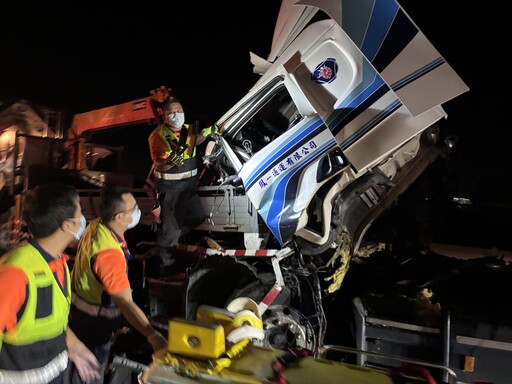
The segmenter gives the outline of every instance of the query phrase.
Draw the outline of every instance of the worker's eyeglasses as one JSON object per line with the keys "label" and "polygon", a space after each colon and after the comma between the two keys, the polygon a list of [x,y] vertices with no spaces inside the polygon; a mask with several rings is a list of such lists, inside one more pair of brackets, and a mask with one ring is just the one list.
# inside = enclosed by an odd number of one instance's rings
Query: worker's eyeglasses
{"label": "worker's eyeglasses", "polygon": [[118,212],[112,216],[115,216],[120,213],[131,214],[138,208],[138,204],[135,204],[133,208],[123,211]]}

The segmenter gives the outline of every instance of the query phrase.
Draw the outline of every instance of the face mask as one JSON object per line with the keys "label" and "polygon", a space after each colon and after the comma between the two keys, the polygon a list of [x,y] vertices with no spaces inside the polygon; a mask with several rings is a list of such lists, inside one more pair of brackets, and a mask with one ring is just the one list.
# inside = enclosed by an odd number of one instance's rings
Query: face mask
{"label": "face mask", "polygon": [[78,241],[81,237],[86,227],[87,222],[83,214],[82,214],[80,219],[72,218],[68,219],[74,221],[80,220],[81,224],[79,229],[75,233],[69,232],[72,233],[76,241]]}
{"label": "face mask", "polygon": [[141,215],[141,211],[137,206],[137,208],[132,214],[132,221],[127,225],[127,229],[130,229],[134,227],[139,223]]}
{"label": "face mask", "polygon": [[168,119],[168,124],[173,128],[181,128],[185,121],[184,113],[171,113],[167,115]]}

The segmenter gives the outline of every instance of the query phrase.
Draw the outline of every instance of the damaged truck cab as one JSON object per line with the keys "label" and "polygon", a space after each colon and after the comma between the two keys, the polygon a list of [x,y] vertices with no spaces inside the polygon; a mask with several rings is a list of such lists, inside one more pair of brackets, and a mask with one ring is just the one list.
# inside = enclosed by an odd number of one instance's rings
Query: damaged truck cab
{"label": "damaged truck cab", "polygon": [[[335,245],[342,231],[351,239],[351,250],[355,253],[367,227],[397,196],[407,188],[442,150],[439,141],[438,123],[447,116],[441,104],[469,90],[465,84],[416,26],[395,0],[361,3],[356,1],[328,2],[329,9],[320,9],[314,0],[297,5],[284,1],[275,30],[273,52],[276,57],[273,63],[253,56],[256,71],[262,72],[262,76],[246,96],[217,121],[222,131],[214,151],[206,160],[215,159],[220,170],[221,180],[235,184],[235,196],[241,188],[279,245],[296,240],[303,254],[318,254]],[[260,226],[253,225],[254,232],[243,227],[246,248],[265,248],[269,237],[257,231]],[[332,17],[311,23],[313,16],[321,11]],[[204,223],[202,228],[212,230],[219,220]],[[226,224],[224,229],[237,231],[237,227]],[[289,40],[289,44],[279,46],[278,42]],[[281,36],[290,30],[295,36]],[[298,31],[303,25],[308,25],[302,32]]]}
{"label": "damaged truck cab", "polygon": [[[259,258],[244,258],[245,268],[221,258],[201,265],[191,272],[187,292],[187,317],[194,317],[197,306],[204,304],[223,307],[236,297],[247,296],[260,303],[266,334],[263,346],[284,349],[288,343],[314,350],[321,344],[325,328],[321,300],[324,292],[331,293],[339,289],[352,258],[357,252],[368,228],[418,177],[438,156],[453,146],[455,138],[442,136],[442,124],[447,115],[442,104],[468,91],[468,87],[423,34],[395,0],[329,2],[307,0],[298,2],[283,1],[276,25],[271,53],[267,60],[252,55],[254,71],[262,76],[245,96],[216,122],[221,131],[204,159],[205,163],[217,172],[214,181],[200,187],[199,192],[209,216],[197,229],[213,233],[216,240],[226,238],[223,248],[233,248],[235,233],[243,237],[241,247],[260,257],[258,250],[278,249],[271,263],[258,264]],[[312,259],[324,255],[330,257],[323,267],[329,267],[331,284],[324,291],[316,272],[318,263]],[[305,298],[307,288],[311,296],[309,308]],[[211,291],[212,285],[218,287],[214,295]]]}

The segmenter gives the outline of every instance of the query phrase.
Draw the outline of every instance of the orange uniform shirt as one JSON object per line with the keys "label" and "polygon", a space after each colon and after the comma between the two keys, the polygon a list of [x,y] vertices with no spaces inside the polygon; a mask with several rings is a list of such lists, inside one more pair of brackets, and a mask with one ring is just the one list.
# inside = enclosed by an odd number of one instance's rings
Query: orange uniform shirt
{"label": "orange uniform shirt", "polygon": [[152,134],[149,138],[149,144],[150,154],[152,161],[155,161],[155,159],[164,159],[168,158],[168,156],[165,152],[169,149],[167,145],[160,135],[156,134]]}
{"label": "orange uniform shirt", "polygon": [[130,289],[130,284],[127,272],[127,263],[125,255],[117,249],[108,249],[98,253],[93,266],[93,270],[100,280],[106,292],[110,295],[116,294],[125,289]]}

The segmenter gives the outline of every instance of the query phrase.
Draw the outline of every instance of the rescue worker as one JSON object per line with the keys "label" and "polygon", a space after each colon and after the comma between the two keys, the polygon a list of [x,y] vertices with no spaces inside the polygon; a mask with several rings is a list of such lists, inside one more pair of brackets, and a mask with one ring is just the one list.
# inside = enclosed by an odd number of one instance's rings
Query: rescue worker
{"label": "rescue worker", "polygon": [[64,383],[65,371],[68,364],[68,358],[75,364],[83,382],[90,383],[99,377],[99,363],[93,355],[68,327],[68,319],[71,296],[69,270],[67,264],[68,256],[63,253],[70,243],[80,238],[86,225],[86,220],[82,214],[77,190],[73,186],[57,184],[47,184],[38,186],[24,193],[22,205],[22,217],[32,237],[22,241],[0,258],[0,290],[1,294],[0,307],[0,383]]}
{"label": "rescue worker", "polygon": [[[128,276],[127,261],[130,255],[124,235],[125,231],[134,227],[139,223],[141,212],[133,195],[125,187],[109,186],[101,192],[99,208],[100,217],[90,222],[79,243],[74,265],[71,274],[72,301],[69,324],[72,330],[81,337],[100,362],[102,377],[94,382],[102,384],[109,359],[113,336],[121,326],[122,315],[134,328],[144,336],[155,351],[167,347],[167,340],[153,328],[145,314],[134,301]],[[69,373],[72,383],[81,383],[72,365]]]}
{"label": "rescue worker", "polygon": [[200,224],[206,219],[206,214],[196,192],[198,177],[196,151],[196,146],[201,144],[212,134],[217,132],[217,126],[215,125],[205,128],[198,134],[194,133],[193,127],[185,122],[184,108],[179,100],[171,95],[163,104],[164,123],[156,128],[150,135],[148,140],[151,158],[153,162],[153,169],[155,184],[158,191],[160,210],[160,219],[161,225],[157,234],[159,249],[159,255],[166,275],[180,271],[176,261],[178,240]]}

